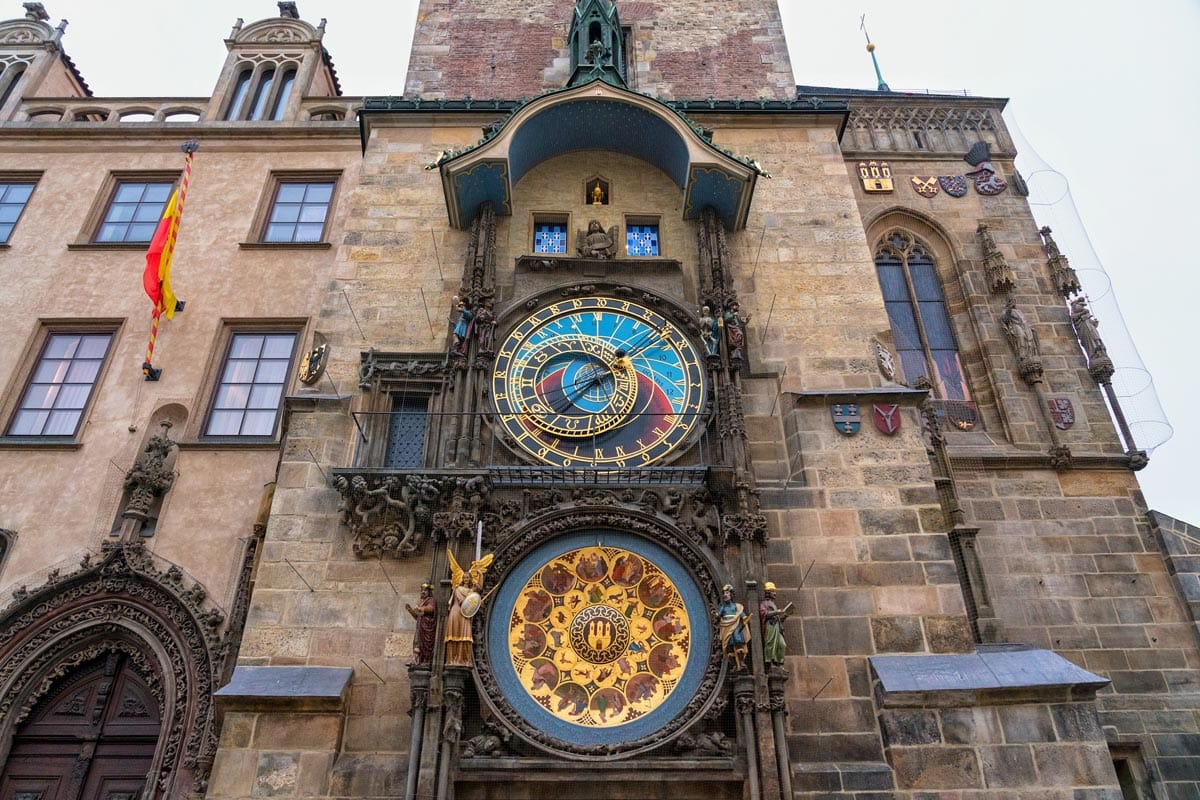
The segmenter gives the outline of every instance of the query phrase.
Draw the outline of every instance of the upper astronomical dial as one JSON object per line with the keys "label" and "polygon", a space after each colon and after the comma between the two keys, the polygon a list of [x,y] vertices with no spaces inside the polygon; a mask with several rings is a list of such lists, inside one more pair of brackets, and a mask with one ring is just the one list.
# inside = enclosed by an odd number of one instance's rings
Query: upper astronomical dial
{"label": "upper astronomical dial", "polygon": [[545,462],[565,466],[635,466],[652,463],[671,452],[697,428],[705,391],[705,376],[698,353],[680,329],[658,313],[630,301],[601,297],[565,300],[540,309],[517,325],[498,349],[492,388],[500,423],[520,448]]}

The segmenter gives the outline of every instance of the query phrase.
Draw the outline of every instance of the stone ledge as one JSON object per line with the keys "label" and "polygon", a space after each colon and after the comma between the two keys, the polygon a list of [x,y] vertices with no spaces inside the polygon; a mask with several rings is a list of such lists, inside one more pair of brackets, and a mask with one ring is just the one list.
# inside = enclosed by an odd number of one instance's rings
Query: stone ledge
{"label": "stone ledge", "polygon": [[912,389],[898,386],[894,387],[861,389],[833,389],[825,391],[784,392],[794,397],[796,406],[844,403],[856,403],[860,404],[890,402],[908,406],[919,406],[930,395],[927,389]]}
{"label": "stone ledge", "polygon": [[882,707],[947,707],[1071,701],[1092,699],[1097,691],[1111,682],[1107,679],[1080,668],[1053,652],[1016,645],[982,647],[974,654],[948,655],[875,656],[868,659],[878,680],[877,691]]}
{"label": "stone ledge", "polygon": [[344,707],[353,670],[349,668],[306,666],[237,666],[229,683],[214,694],[218,707],[225,711],[306,711],[310,712],[341,711]]}

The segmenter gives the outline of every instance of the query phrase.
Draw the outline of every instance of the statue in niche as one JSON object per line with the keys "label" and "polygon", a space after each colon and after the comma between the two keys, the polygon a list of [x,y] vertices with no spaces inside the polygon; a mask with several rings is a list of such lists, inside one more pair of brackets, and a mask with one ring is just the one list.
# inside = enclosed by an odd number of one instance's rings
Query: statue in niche
{"label": "statue in niche", "polygon": [[492,353],[494,349],[494,338],[496,323],[496,318],[494,310],[494,302],[490,299],[486,299],[475,313],[473,322],[474,332],[478,346],[478,353]]}
{"label": "statue in niche", "polygon": [[160,423],[163,431],[150,438],[141,454],[125,477],[124,486],[128,498],[122,516],[126,519],[143,522],[149,518],[155,505],[171,487],[175,479],[174,468],[177,456],[177,444],[167,436],[172,424],[168,419]]}
{"label": "statue in niche", "polygon": [[1098,320],[1092,315],[1085,299],[1081,297],[1072,301],[1071,305],[1070,318],[1080,344],[1087,356],[1089,365],[1098,360],[1107,359],[1107,349],[1098,332]]}
{"label": "statue in niche", "polygon": [[452,352],[461,355],[465,354],[471,331],[474,314],[467,306],[465,302],[456,296],[454,300],[458,316],[452,331],[453,339]]}
{"label": "statue in niche", "polygon": [[720,335],[720,325],[717,318],[713,315],[709,306],[702,306],[699,322],[702,342],[707,356],[714,357],[719,355]]}
{"label": "statue in niche", "polygon": [[1037,334],[1032,328],[1023,314],[1015,307],[1015,303],[1010,296],[1006,304],[1005,309],[1000,319],[1005,335],[1020,363],[1040,361],[1040,346]]}
{"label": "statue in niche", "polygon": [[750,314],[741,315],[739,303],[733,302],[725,311],[723,315],[723,321],[730,360],[741,360],[744,356],[745,335],[744,326],[750,321]]}
{"label": "statue in niche", "polygon": [[420,596],[416,607],[406,603],[404,607],[416,622],[413,644],[413,659],[410,665],[421,666],[428,666],[432,664],[434,650],[437,619],[437,605],[433,593],[434,586],[427,582],[422,584]]}
{"label": "statue in niche", "polygon": [[759,605],[759,615],[763,630],[764,659],[768,667],[773,664],[781,665],[785,662],[787,644],[782,631],[782,623],[792,612],[792,603],[781,609],[776,605],[776,585],[768,580],[763,586],[763,597]]}
{"label": "statue in niche", "polygon": [[733,660],[736,671],[741,671],[745,668],[750,636],[749,617],[742,604],[733,601],[733,585],[727,584],[722,587],[721,601],[717,608],[720,638],[726,658]]}
{"label": "statue in niche", "polygon": [[482,600],[479,591],[482,587],[485,575],[495,556],[490,553],[474,561],[466,571],[457,562],[452,551],[448,551],[451,575],[452,591],[445,629],[445,665],[471,667],[473,642],[471,619],[479,610]]}
{"label": "statue in niche", "polygon": [[615,256],[617,243],[618,233],[616,225],[610,228],[605,232],[599,221],[594,219],[589,222],[587,231],[577,233],[577,249],[580,256],[585,258],[610,259]]}

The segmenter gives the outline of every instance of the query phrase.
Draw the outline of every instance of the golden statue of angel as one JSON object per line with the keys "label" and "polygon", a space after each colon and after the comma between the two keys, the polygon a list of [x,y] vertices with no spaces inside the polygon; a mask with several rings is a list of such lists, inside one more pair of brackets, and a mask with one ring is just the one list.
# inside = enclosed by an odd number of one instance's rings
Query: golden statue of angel
{"label": "golden statue of angel", "polygon": [[466,571],[459,565],[452,551],[448,550],[452,588],[452,594],[448,614],[444,640],[446,644],[445,661],[446,666],[472,666],[472,643],[471,618],[478,612],[483,600],[479,592],[483,585],[484,577],[494,558],[494,554],[489,553],[472,562]]}

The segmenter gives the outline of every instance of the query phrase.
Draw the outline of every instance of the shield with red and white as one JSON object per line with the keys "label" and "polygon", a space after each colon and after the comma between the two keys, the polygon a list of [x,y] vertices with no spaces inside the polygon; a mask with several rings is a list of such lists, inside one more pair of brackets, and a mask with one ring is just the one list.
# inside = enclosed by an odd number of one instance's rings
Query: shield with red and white
{"label": "shield with red and white", "polygon": [[893,435],[901,429],[901,421],[900,406],[896,404],[872,404],[872,416],[875,427],[881,432],[889,436]]}
{"label": "shield with red and white", "polygon": [[1052,397],[1047,400],[1047,403],[1051,418],[1056,428],[1060,430],[1067,430],[1072,427],[1075,421],[1075,414],[1071,400],[1065,397]]}

